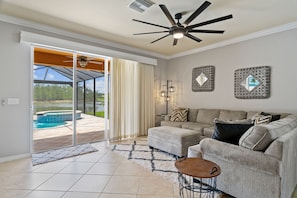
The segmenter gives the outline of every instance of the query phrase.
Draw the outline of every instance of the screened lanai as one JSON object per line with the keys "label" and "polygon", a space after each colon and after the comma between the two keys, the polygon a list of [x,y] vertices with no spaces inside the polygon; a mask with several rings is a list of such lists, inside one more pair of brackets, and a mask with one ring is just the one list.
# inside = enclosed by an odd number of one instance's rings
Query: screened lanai
{"label": "screened lanai", "polygon": [[[87,86],[91,90],[93,90],[92,98],[88,97],[88,103],[90,106],[90,99],[94,100],[93,101],[93,107],[90,109],[93,109],[92,114],[96,116],[96,92],[98,93],[102,92],[102,94],[104,90],[99,90],[103,87],[97,87],[104,79],[104,73],[96,71],[83,69],[77,69],[76,73],[77,91],[76,90],[78,100],[77,105],[77,109],[81,110],[86,114],[87,91]],[[72,68],[57,66],[52,66],[34,65],[34,84],[57,85],[68,85],[73,87],[73,70]],[[89,114],[92,112],[88,112]]]}
{"label": "screened lanai", "polygon": [[[77,104],[77,109],[92,115],[96,115],[96,106],[100,105],[103,101],[102,96],[104,93],[104,66],[105,60],[102,58],[87,56],[81,54],[77,54],[77,62],[76,77],[75,75],[77,86],[76,94]],[[73,55],[72,53],[42,48],[34,48],[34,85],[44,86],[63,85],[73,87],[73,60],[72,62]],[[109,73],[108,78],[109,80]],[[97,114],[98,117],[98,111]]]}

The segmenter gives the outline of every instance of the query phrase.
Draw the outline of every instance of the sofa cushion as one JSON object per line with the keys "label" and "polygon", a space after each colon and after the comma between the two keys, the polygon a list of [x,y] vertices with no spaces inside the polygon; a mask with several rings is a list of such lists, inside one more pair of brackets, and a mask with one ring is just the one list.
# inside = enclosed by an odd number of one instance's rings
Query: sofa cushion
{"label": "sofa cushion", "polygon": [[195,122],[197,117],[198,111],[198,109],[189,109],[188,114],[188,121],[191,122]]}
{"label": "sofa cushion", "polygon": [[170,119],[170,121],[177,122],[187,122],[188,114],[188,109],[182,108],[177,108],[179,109],[174,109],[171,114]]}
{"label": "sofa cushion", "polygon": [[240,111],[226,110],[220,110],[219,117],[219,119],[228,120],[242,120],[246,118],[246,114],[248,114],[244,111]]}
{"label": "sofa cushion", "polygon": [[179,122],[165,121],[161,121],[161,126],[169,126],[174,127],[181,128],[181,125],[186,122]]}
{"label": "sofa cushion", "polygon": [[252,127],[243,134],[239,141],[239,145],[246,148],[253,150],[260,151],[264,151],[269,145],[272,141],[288,132],[289,131],[297,126],[297,121],[296,117],[292,116],[288,116],[288,117],[272,122],[268,124],[261,125],[257,125]]}
{"label": "sofa cushion", "polygon": [[219,110],[217,109],[199,109],[197,116],[196,122],[205,123],[212,125],[213,125],[213,122],[215,118],[218,118],[219,114]]}
{"label": "sofa cushion", "polygon": [[211,138],[214,132],[214,126],[210,127],[207,127],[203,129],[203,133],[202,134],[203,136]]}
{"label": "sofa cushion", "polygon": [[243,124],[233,123],[232,124],[228,123],[215,123],[214,130],[214,134],[213,132],[212,138],[217,140],[229,143],[238,145],[240,137],[251,127],[254,125],[251,123],[247,124]]}
{"label": "sofa cushion", "polygon": [[200,132],[202,135],[203,129],[203,128],[208,127],[212,126],[211,125],[203,123],[191,122],[185,122],[187,123],[183,123],[181,126],[181,128],[188,129]]}

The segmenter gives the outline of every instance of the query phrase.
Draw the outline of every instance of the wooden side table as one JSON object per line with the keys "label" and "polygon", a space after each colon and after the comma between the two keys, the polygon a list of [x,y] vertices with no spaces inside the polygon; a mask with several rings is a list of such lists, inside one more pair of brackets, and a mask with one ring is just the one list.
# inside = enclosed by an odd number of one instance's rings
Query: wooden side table
{"label": "wooden side table", "polygon": [[208,197],[214,198],[214,196],[216,189],[216,179],[218,175],[220,175],[221,171],[220,167],[216,163],[206,160],[199,158],[186,158],[184,159],[180,159],[175,162],[175,165],[179,172],[178,178],[179,182],[179,189],[180,197],[184,198],[185,197],[189,197],[194,198],[195,196],[201,198],[203,193]]}

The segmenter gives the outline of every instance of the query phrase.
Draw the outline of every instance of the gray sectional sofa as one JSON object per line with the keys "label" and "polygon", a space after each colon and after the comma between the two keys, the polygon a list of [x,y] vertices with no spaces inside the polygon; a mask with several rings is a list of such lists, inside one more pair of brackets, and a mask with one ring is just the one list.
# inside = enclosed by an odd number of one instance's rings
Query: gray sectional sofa
{"label": "gray sectional sofa", "polygon": [[243,111],[224,110],[214,109],[189,109],[188,122],[170,122],[168,117],[160,124],[163,126],[170,126],[190,129],[199,133],[202,137],[200,143],[189,147],[188,150],[188,157],[200,157],[217,163],[221,168],[222,172],[217,181],[217,186],[219,190],[238,198],[291,198],[297,183],[297,115],[281,114],[281,119],[266,124],[251,126],[241,137],[239,141],[239,146],[210,138],[212,136],[214,123],[213,122],[214,118],[219,118],[223,120],[237,120],[251,118],[258,112],[251,111],[247,112]]}
{"label": "gray sectional sofa", "polygon": [[[237,110],[215,109],[189,109],[187,122],[180,122],[170,121],[170,115],[166,115],[163,121],[161,121],[161,126],[168,126],[181,128],[188,129],[195,131],[200,134],[200,138],[202,139],[206,137],[212,137],[212,135],[214,131],[214,119],[217,118],[223,120],[237,120],[250,119],[257,114],[261,113],[262,112],[254,111],[241,111]],[[285,113],[281,113],[281,118],[285,117],[289,114]]]}

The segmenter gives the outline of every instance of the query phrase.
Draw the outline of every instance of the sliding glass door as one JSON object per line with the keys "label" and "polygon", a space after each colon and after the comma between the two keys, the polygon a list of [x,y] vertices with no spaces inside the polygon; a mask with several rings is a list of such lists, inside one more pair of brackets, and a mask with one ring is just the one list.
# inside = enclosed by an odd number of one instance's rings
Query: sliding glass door
{"label": "sliding glass door", "polygon": [[34,77],[33,90],[34,96],[33,107],[34,111],[33,116],[34,123],[33,136],[33,152],[37,152],[69,146],[76,144],[80,144],[99,141],[105,139],[104,132],[107,128],[104,118],[105,113],[103,107],[109,103],[105,99],[107,82],[105,78],[109,78],[109,74],[105,74],[105,64],[109,62],[99,56],[84,53],[68,52],[57,50],[36,47],[34,50]]}

